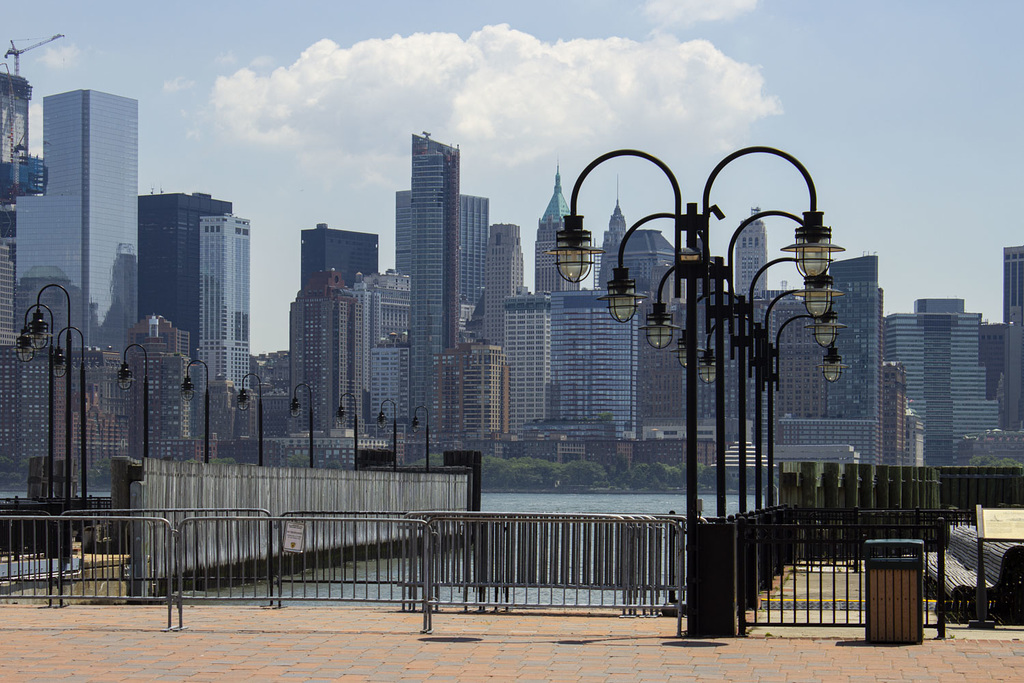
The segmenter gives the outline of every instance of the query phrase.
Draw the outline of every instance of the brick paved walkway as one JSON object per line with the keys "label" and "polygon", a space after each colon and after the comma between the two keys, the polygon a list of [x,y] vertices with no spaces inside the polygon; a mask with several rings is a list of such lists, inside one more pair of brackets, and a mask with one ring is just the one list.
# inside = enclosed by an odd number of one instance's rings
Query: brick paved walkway
{"label": "brick paved walkway", "polygon": [[55,610],[16,604],[0,606],[0,679],[7,681],[208,681],[333,680],[594,681],[929,681],[1024,681],[1024,632],[1002,630],[992,633],[952,631],[950,639],[909,646],[872,646],[864,643],[862,631],[826,632],[831,638],[768,637],[764,634],[743,639],[676,640],[673,619],[560,614],[443,612],[435,616],[433,635],[420,634],[421,615],[347,605],[322,608],[290,607],[278,610],[255,607],[200,606],[186,609],[184,632],[162,632],[167,610],[150,607],[73,606]]}

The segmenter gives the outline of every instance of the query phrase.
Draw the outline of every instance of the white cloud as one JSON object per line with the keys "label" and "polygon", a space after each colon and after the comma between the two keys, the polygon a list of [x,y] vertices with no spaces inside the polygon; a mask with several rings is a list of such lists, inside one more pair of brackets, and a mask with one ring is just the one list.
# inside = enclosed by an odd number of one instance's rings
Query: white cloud
{"label": "white cloud", "polygon": [[641,42],[618,38],[546,42],[502,25],[485,27],[464,40],[455,34],[433,33],[362,41],[346,49],[326,39],[312,45],[292,64],[262,75],[249,67],[217,79],[211,97],[213,115],[222,132],[238,141],[295,150],[305,163],[332,164],[348,161],[363,165],[375,157],[404,154],[411,131],[430,130],[437,139],[472,147],[474,155],[493,163],[514,164],[592,144],[595,140],[628,137],[640,143],[670,136],[706,150],[731,147],[757,119],[782,111],[776,99],[763,94],[763,80],[757,68],[728,58],[707,41],[680,42],[666,35]]}
{"label": "white cloud", "polygon": [[172,93],[190,89],[194,87],[195,81],[188,79],[183,76],[179,76],[171,80],[165,81],[163,85],[163,91],[166,93]]}
{"label": "white cloud", "polygon": [[76,45],[72,43],[68,43],[46,48],[39,60],[47,66],[54,69],[64,69],[77,67],[82,56],[82,53]]}
{"label": "white cloud", "polygon": [[754,10],[759,0],[647,0],[643,11],[648,18],[660,24],[679,26],[687,26],[706,21],[725,21]]}

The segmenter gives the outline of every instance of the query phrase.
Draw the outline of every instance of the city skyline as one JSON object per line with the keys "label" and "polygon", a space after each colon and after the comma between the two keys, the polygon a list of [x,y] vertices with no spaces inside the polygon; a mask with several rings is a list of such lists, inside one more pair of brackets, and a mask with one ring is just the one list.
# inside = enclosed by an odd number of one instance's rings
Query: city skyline
{"label": "city skyline", "polygon": [[[5,43],[64,33],[66,37],[21,56],[21,74],[34,88],[30,114],[32,153],[43,152],[42,98],[76,89],[91,89],[139,100],[139,192],[202,192],[229,198],[266,238],[253,240],[253,353],[285,349],[288,305],[298,288],[300,231],[318,223],[380,235],[381,271],[394,264],[394,193],[408,186],[407,135],[423,130],[462,150],[462,190],[491,199],[491,222],[523,225],[526,281],[532,289],[533,226],[549,198],[553,172],[560,167],[567,196],[579,172],[594,157],[617,146],[641,148],[663,158],[680,176],[686,201],[698,201],[704,180],[719,159],[734,148],[762,143],[787,150],[804,162],[817,183],[819,204],[848,256],[879,253],[879,281],[886,293],[886,314],[911,311],[916,298],[957,297],[991,322],[1001,320],[1001,247],[1024,243],[1004,202],[1023,180],[1013,156],[1022,134],[1013,119],[1024,93],[1009,50],[1024,7],[1008,2],[988,3],[981,12],[949,2],[841,6],[806,2],[737,2],[717,2],[718,19],[701,13],[707,3],[675,2],[492,6],[455,2],[431,12],[411,2],[364,9],[354,22],[347,7],[307,2],[287,27],[264,7],[185,5],[157,23],[147,7],[120,12],[117,28],[91,8],[58,1],[27,7],[8,23]],[[789,172],[770,173],[757,161],[722,176],[712,197],[728,217],[712,230],[715,252],[752,206],[793,210],[806,208],[806,192]],[[589,184],[580,205],[599,244],[618,187],[627,221],[666,208],[665,181],[635,164],[620,164]],[[769,254],[788,243],[791,230],[768,224]]]}

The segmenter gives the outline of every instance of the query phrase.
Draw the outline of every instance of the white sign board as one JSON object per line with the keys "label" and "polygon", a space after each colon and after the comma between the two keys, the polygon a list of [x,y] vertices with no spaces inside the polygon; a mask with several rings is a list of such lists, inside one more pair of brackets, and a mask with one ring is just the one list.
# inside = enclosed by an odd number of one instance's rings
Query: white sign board
{"label": "white sign board", "polygon": [[302,553],[304,549],[304,531],[305,525],[301,522],[294,522],[290,521],[285,523],[284,541],[283,548],[284,552],[298,553]]}
{"label": "white sign board", "polygon": [[979,505],[977,509],[978,531],[979,538],[989,540],[1024,541],[1024,509],[1008,509],[1004,508],[992,509],[984,509]]}

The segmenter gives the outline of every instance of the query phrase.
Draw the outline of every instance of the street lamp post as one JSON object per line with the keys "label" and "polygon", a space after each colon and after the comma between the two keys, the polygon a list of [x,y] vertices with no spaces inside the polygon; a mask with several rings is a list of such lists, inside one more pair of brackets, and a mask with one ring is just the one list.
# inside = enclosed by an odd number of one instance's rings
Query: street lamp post
{"label": "street lamp post", "polygon": [[117,375],[118,386],[123,390],[128,391],[134,382],[133,374],[126,360],[128,349],[137,348],[142,351],[144,360],[143,395],[143,459],[149,458],[149,390],[148,367],[148,353],[144,346],[137,343],[131,343],[123,350],[123,359]]}
{"label": "street lamp post", "polygon": [[419,423],[418,418],[418,414],[421,409],[425,412],[426,417],[425,434],[425,445],[426,471],[430,472],[430,415],[429,410],[426,406],[420,405],[415,408],[411,428],[414,434],[418,429]]}
{"label": "street lamp post", "polygon": [[353,415],[353,470],[359,470],[358,451],[359,427],[359,403],[355,395],[350,392],[346,392],[339,398],[339,406],[337,410],[336,417],[339,424],[343,423],[345,415],[344,400],[347,396],[351,398],[354,406]]}
{"label": "street lamp post", "polygon": [[[697,507],[697,366],[696,331],[697,283],[701,279],[706,285],[713,269],[708,237],[710,217],[724,219],[724,213],[709,201],[713,183],[724,168],[733,161],[750,154],[770,154],[786,160],[799,171],[806,182],[809,195],[809,210],[805,212],[804,229],[797,232],[794,250],[811,264],[809,272],[828,262],[831,231],[823,226],[816,202],[816,192],[810,175],[800,162],[787,153],[768,147],[748,147],[725,157],[713,170],[705,183],[702,210],[694,203],[687,203],[685,213],[678,181],[666,164],[649,154],[636,150],[618,150],[604,154],[590,163],[579,176],[572,191],[569,214],[564,217],[564,229],[557,234],[557,247],[548,253],[555,255],[561,277],[571,282],[579,282],[587,276],[593,263],[593,255],[601,251],[591,246],[590,233],[583,229],[583,216],[578,213],[578,197],[584,180],[598,165],[617,157],[635,157],[651,162],[663,171],[673,190],[674,209],[671,215],[675,224],[675,297],[682,296],[685,279],[686,315],[684,348],[677,351],[681,362],[685,354],[686,386],[686,450],[687,534],[695,534],[698,522]],[[690,539],[687,545],[687,607],[690,632],[695,635],[699,630],[697,596],[697,543]],[[619,268],[609,286],[609,304],[617,303],[612,294],[630,294],[622,284],[629,281],[627,268]],[[724,306],[719,293],[717,309],[722,312]]]}
{"label": "street lamp post", "polygon": [[392,419],[393,437],[393,470],[397,471],[397,404],[391,399],[384,399],[381,403],[377,421],[379,428],[383,428],[386,424],[386,417],[384,411],[384,403],[391,403],[393,411]]}
{"label": "street lamp post", "polygon": [[256,378],[257,396],[257,420],[258,442],[258,466],[264,466],[263,429],[262,379],[256,374],[250,372],[243,376],[241,383],[241,388],[236,399],[239,410],[244,411],[248,409],[250,401],[247,390],[245,388],[245,380],[250,377]]}
{"label": "street lamp post", "polygon": [[[67,326],[55,336],[56,344],[53,357],[54,373],[57,377],[64,377],[72,364],[71,331],[79,333],[81,354],[79,379],[80,447],[81,507],[85,510],[87,494],[86,413],[85,406],[85,351],[84,336],[77,327]],[[65,382],[66,396],[65,419],[65,438],[66,444],[65,467],[65,504],[68,510],[71,504],[71,474],[72,470],[71,455],[72,429],[72,383],[69,375]],[[66,338],[67,349],[66,356],[59,343],[62,335]]]}
{"label": "street lamp post", "polygon": [[307,390],[308,404],[308,430],[309,466],[311,469],[315,468],[314,452],[313,411],[312,391],[310,386],[305,383],[299,383],[293,389],[293,393],[290,405],[290,413],[292,417],[298,417],[300,410],[300,404],[296,393],[299,387],[303,387]]}
{"label": "street lamp post", "polygon": [[[67,325],[71,325],[71,298],[66,288],[56,283],[48,283],[38,290],[35,305],[26,310],[25,317],[27,322],[28,313],[34,309],[32,321],[26,324],[17,342],[19,360],[30,361],[34,352],[49,346],[48,375],[49,379],[49,426],[48,449],[48,498],[54,498],[54,382],[53,347],[50,329],[55,327],[53,311],[42,303],[42,295],[47,289],[55,288],[63,293],[66,307]],[[51,317],[48,325],[42,311],[44,307]]]}
{"label": "street lamp post", "polygon": [[204,369],[204,383],[205,387],[204,396],[204,464],[209,463],[210,416],[209,411],[210,406],[209,387],[209,372],[207,364],[203,361],[199,359],[189,361],[186,367],[186,374],[181,386],[181,396],[186,402],[191,401],[194,395],[194,387],[190,375],[190,368],[195,364],[201,365]]}
{"label": "street lamp post", "polygon": [[788,325],[796,321],[808,319],[816,322],[806,326],[811,329],[817,342],[821,345],[820,336],[831,337],[826,353],[818,367],[822,372],[824,379],[831,383],[838,381],[844,368],[849,367],[841,363],[842,359],[835,347],[835,330],[823,333],[821,328],[829,328],[830,322],[823,323],[817,318],[809,314],[801,314],[790,317],[780,325],[777,331],[774,346],[768,339],[768,323],[771,309],[778,300],[793,293],[798,290],[790,290],[779,295],[771,303],[766,311],[764,325],[761,329],[762,341],[759,347],[758,362],[761,367],[758,380],[758,400],[763,386],[767,391],[767,461],[768,487],[767,506],[774,506],[774,395],[779,383],[779,360],[782,333]]}

